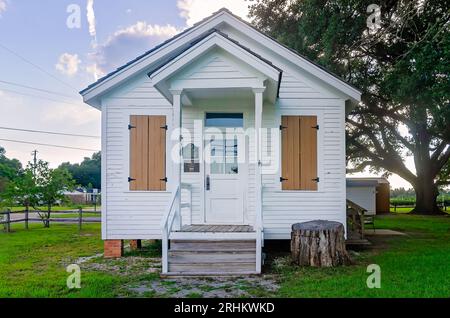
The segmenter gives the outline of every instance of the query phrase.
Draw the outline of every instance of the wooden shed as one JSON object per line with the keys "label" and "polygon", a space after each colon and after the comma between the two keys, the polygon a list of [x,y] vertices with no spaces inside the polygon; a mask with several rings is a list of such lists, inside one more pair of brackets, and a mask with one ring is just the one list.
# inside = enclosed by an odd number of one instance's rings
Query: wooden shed
{"label": "wooden shed", "polygon": [[368,211],[367,215],[372,215],[386,213],[390,213],[390,186],[389,181],[385,178],[380,178],[377,177],[373,178],[347,178],[346,184],[347,186],[347,199],[350,200],[363,207]]}

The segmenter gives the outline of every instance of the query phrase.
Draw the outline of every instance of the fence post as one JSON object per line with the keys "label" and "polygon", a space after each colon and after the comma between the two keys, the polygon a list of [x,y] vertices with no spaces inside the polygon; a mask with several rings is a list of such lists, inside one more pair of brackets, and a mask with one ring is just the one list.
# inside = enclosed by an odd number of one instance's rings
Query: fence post
{"label": "fence post", "polygon": [[29,208],[30,207],[26,206],[25,211],[25,229],[28,230],[29,228],[28,221],[29,223]]}
{"label": "fence post", "polygon": [[11,230],[10,226],[11,222],[11,210],[9,209],[7,209],[6,218],[6,231],[9,233]]}
{"label": "fence post", "polygon": [[79,211],[79,230],[83,229],[82,228],[82,209],[80,206]]}

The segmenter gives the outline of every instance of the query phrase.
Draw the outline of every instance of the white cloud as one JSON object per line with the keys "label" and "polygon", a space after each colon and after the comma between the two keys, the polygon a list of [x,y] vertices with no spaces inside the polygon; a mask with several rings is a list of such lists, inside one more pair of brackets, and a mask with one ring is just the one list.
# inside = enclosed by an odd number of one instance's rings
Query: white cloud
{"label": "white cloud", "polygon": [[178,0],[177,6],[180,10],[180,16],[186,19],[186,24],[190,26],[215,12],[224,7],[227,8],[236,15],[248,21],[248,15],[249,11],[248,7],[249,5],[249,1],[241,0]]}
{"label": "white cloud", "polygon": [[174,26],[168,25],[164,26],[156,25],[150,25],[142,21],[138,21],[137,23],[126,28],[117,31],[111,36],[109,40],[125,35],[126,36],[149,37],[154,37],[167,38],[173,36],[179,32]]}
{"label": "white cloud", "polygon": [[153,25],[140,21],[130,26],[118,30],[110,36],[108,38],[105,43],[101,44],[96,47],[94,52],[89,55],[93,63],[87,67],[87,71],[95,76],[101,76],[110,71],[122,65],[132,59],[149,50],[156,45],[178,33],[180,30],[171,25]]}
{"label": "white cloud", "polygon": [[86,66],[86,71],[87,73],[92,75],[93,76],[95,81],[96,81],[101,77],[105,75],[105,73],[98,68],[96,63]]}
{"label": "white cloud", "polygon": [[[89,29],[89,33],[92,37],[91,46],[94,50],[97,48],[98,44],[97,40],[96,27],[96,20],[94,8],[94,0],[88,0],[86,9],[87,11],[87,18]],[[94,76],[95,80],[96,80],[103,75],[101,71],[99,71],[95,64],[93,67],[91,66],[86,67],[86,71]]]}
{"label": "white cloud", "polygon": [[78,56],[79,55],[75,54],[64,53],[59,57],[58,62],[55,66],[58,71],[65,75],[72,76],[73,76],[78,72],[78,68],[81,61],[78,57]]}
{"label": "white cloud", "polygon": [[6,0],[0,0],[0,18],[2,14],[2,13],[6,11]]}
{"label": "white cloud", "polygon": [[87,11],[87,19],[89,27],[89,32],[91,36],[95,38],[96,36],[96,21],[94,9],[94,0],[88,0],[86,9]]}

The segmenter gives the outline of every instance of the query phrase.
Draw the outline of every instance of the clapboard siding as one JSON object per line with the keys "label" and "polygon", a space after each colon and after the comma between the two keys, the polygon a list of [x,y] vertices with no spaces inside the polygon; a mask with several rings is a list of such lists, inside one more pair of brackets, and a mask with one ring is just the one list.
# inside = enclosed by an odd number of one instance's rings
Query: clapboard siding
{"label": "clapboard siding", "polygon": [[179,80],[210,80],[235,79],[237,80],[242,79],[253,79],[258,78],[253,74],[251,74],[243,67],[241,62],[236,61],[236,58],[220,49],[216,49],[205,57],[199,59],[199,61],[195,61],[187,70],[181,72],[178,76]]}
{"label": "clapboard siding", "polygon": [[[106,233],[106,239],[125,239],[140,238],[145,239],[160,238],[160,225],[163,214],[170,196],[170,192],[163,191],[159,192],[145,192],[139,191],[135,192],[127,191],[127,180],[129,168],[127,164],[128,152],[126,148],[129,136],[126,128],[129,120],[129,115],[134,113],[143,115],[150,110],[163,114],[171,109],[171,105],[152,85],[147,76],[141,76],[131,84],[121,88],[103,100],[102,104],[107,107],[106,134],[106,187],[107,208],[105,221]],[[171,118],[167,118],[168,124],[170,125]]]}
{"label": "clapboard siding", "polygon": [[[320,136],[318,146],[320,151],[319,162],[321,179],[319,191],[282,191],[279,180],[279,173],[264,173],[263,178],[263,198],[264,224],[265,238],[270,239],[288,239],[290,235],[290,227],[294,223],[319,219],[335,220],[341,222],[345,222],[345,174],[345,159],[344,110],[343,101],[338,99],[330,100],[323,100],[315,99],[313,104],[303,99],[291,100],[288,104],[285,99],[279,98],[277,106],[272,108],[268,106],[263,114],[263,126],[276,128],[279,123],[281,114],[318,114],[321,121]],[[292,82],[294,78],[290,77],[288,81]],[[282,107],[287,103],[289,107]]]}

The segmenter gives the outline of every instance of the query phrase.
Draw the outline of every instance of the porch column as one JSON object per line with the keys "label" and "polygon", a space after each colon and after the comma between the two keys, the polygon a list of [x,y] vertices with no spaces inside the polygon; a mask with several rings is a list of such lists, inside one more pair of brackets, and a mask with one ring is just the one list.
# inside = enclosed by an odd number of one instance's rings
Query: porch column
{"label": "porch column", "polygon": [[180,230],[182,225],[181,214],[181,164],[182,160],[181,155],[181,141],[182,137],[181,130],[182,125],[181,112],[181,98],[182,90],[171,90],[173,97],[173,131],[177,131],[176,140],[173,141],[173,147],[178,150],[173,153],[175,162],[175,166],[173,178],[174,178],[173,191],[180,187],[179,191],[179,195],[175,198],[175,210],[180,212],[176,214],[174,221],[174,226],[175,230]]}
{"label": "porch column", "polygon": [[261,171],[262,167],[262,149],[261,134],[262,122],[263,100],[263,93],[266,88],[254,88],[253,90],[255,97],[255,120],[256,142],[256,167],[255,171],[256,183],[256,214],[255,225],[257,237],[256,238],[256,267],[255,269],[257,273],[261,273],[262,259],[262,251],[263,239],[262,235],[263,227],[262,202],[262,175]]}
{"label": "porch column", "polygon": [[[262,179],[261,175],[262,161],[262,149],[261,134],[262,122],[263,100],[263,95],[265,88],[254,88],[253,90],[255,97],[255,120],[256,142],[256,206],[257,212],[256,216],[258,217],[258,213],[262,213]],[[257,226],[259,220],[257,219]]]}

